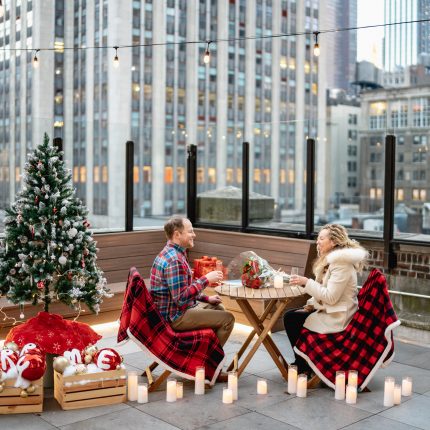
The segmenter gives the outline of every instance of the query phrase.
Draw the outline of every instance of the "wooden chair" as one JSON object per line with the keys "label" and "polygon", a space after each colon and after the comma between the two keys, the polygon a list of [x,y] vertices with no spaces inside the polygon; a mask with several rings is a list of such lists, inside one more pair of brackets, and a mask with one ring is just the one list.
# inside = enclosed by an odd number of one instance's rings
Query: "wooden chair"
{"label": "wooden chair", "polygon": [[304,328],[294,348],[295,352],[304,358],[315,373],[317,377],[310,380],[308,386],[313,389],[318,383],[318,378],[331,388],[335,389],[335,378],[337,370],[358,370],[358,390],[363,391],[379,367],[384,367],[388,365],[394,356],[394,347],[392,330],[400,324],[394,311],[389,295],[386,280],[381,272],[374,268],[369,275],[358,295],[359,308],[345,330],[339,333],[323,334],[312,332]]}

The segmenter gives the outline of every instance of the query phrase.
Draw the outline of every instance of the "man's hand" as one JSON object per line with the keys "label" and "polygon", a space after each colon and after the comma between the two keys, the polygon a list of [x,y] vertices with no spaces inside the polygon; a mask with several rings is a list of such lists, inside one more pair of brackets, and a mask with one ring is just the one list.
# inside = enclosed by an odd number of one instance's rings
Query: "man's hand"
{"label": "man's hand", "polygon": [[220,282],[223,280],[223,272],[221,271],[212,271],[208,273],[204,276],[208,279],[209,283],[213,283]]}
{"label": "man's hand", "polygon": [[208,303],[212,305],[217,305],[221,303],[222,301],[220,297],[221,296],[215,295],[211,296],[208,296]]}

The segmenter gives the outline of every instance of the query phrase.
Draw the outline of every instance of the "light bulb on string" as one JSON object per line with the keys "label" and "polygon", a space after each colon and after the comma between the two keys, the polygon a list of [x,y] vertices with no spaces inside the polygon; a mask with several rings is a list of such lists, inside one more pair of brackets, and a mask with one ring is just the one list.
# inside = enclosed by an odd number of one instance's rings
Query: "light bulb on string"
{"label": "light bulb on string", "polygon": [[313,50],[314,56],[318,57],[320,54],[320,49],[318,41],[318,38],[319,32],[314,32],[315,41]]}
{"label": "light bulb on string", "polygon": [[114,61],[113,59],[113,64],[114,68],[118,68],[119,66],[118,50],[118,46],[114,46],[115,52]]}
{"label": "light bulb on string", "polygon": [[203,59],[203,61],[205,64],[209,64],[210,62],[210,47],[211,41],[207,41],[207,44]]}
{"label": "light bulb on string", "polygon": [[39,68],[39,60],[37,56],[39,51],[40,51],[40,49],[36,49],[35,54],[33,58],[33,68],[35,68],[35,69]]}

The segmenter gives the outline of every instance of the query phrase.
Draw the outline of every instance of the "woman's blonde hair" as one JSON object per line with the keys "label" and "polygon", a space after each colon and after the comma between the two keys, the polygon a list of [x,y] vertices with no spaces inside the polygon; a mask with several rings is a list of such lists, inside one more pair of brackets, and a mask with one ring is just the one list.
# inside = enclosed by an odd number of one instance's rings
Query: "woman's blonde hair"
{"label": "woman's blonde hair", "polygon": [[[320,232],[324,230],[328,231],[328,236],[331,241],[335,243],[333,250],[345,248],[358,248],[363,249],[360,244],[356,240],[349,238],[348,233],[345,227],[341,225],[337,224],[326,224],[321,228]],[[319,255],[315,261],[313,265],[313,271],[315,275],[317,282],[322,282],[325,272],[328,266],[327,261],[327,255]],[[365,263],[364,261],[356,265],[356,270],[361,271]]]}

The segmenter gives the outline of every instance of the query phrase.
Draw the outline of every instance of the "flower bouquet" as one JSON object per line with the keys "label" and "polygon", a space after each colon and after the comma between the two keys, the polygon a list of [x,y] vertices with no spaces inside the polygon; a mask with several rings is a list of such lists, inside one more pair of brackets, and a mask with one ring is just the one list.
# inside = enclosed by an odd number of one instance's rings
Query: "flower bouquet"
{"label": "flower bouquet", "polygon": [[269,286],[273,285],[273,279],[275,274],[282,274],[287,282],[289,278],[289,276],[283,272],[278,271],[272,268],[266,260],[260,257],[252,251],[246,251],[241,253],[231,261],[228,267],[229,279],[241,279],[242,285],[252,288],[257,289],[265,286]]}

